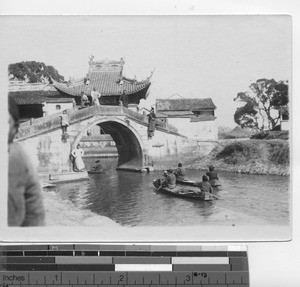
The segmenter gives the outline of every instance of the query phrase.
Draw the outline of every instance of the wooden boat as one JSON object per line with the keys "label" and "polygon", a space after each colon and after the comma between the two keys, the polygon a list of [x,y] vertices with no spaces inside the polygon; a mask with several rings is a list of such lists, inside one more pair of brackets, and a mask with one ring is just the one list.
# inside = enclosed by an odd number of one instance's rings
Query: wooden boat
{"label": "wooden boat", "polygon": [[178,185],[173,189],[170,189],[166,187],[162,187],[160,183],[161,182],[158,178],[158,180],[153,181],[153,184],[157,190],[159,192],[174,196],[179,197],[190,199],[193,199],[203,201],[211,201],[215,198],[216,200],[216,197],[210,194],[202,195],[204,194],[199,193],[199,189],[195,187],[192,189],[193,188],[188,188],[180,184],[176,184]]}
{"label": "wooden boat", "polygon": [[195,183],[196,182],[188,179],[181,180],[177,179],[176,182],[178,184],[180,184],[188,186],[194,186]]}
{"label": "wooden boat", "polygon": [[55,187],[55,184],[52,184],[48,182],[44,182],[40,185],[42,185],[42,188],[48,188]]}
{"label": "wooden boat", "polygon": [[93,170],[88,170],[88,172],[87,170],[88,174],[105,174],[105,171],[103,170],[98,170],[100,171],[95,170],[97,171]]}
{"label": "wooden boat", "polygon": [[212,187],[217,187],[221,186],[221,184],[219,180],[211,180],[213,181],[208,181],[211,183]]}
{"label": "wooden boat", "polygon": [[[187,179],[183,179],[185,180],[179,180],[175,181],[179,184],[180,184],[188,186],[194,186],[194,185],[196,181],[194,181]],[[213,181],[209,181],[212,186],[213,187],[217,187],[221,186],[221,184],[219,180],[211,180]]]}

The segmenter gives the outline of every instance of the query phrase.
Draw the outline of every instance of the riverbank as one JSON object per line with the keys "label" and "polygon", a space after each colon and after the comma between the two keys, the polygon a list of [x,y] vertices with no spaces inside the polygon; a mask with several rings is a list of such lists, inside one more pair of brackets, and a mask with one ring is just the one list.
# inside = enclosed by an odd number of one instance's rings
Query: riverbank
{"label": "riverbank", "polygon": [[239,140],[233,142],[220,144],[212,150],[210,154],[204,157],[198,159],[193,162],[186,165],[187,169],[194,169],[207,170],[209,165],[213,165],[216,170],[250,174],[271,175],[277,175],[286,176],[290,175],[290,167],[289,154],[290,154],[288,141],[278,140],[254,140],[238,141]]}
{"label": "riverbank", "polygon": [[120,225],[114,221],[107,217],[98,215],[88,210],[76,208],[70,201],[64,200],[59,199],[57,194],[53,191],[44,191],[44,201],[46,212],[46,226],[85,226],[116,227],[120,227]]}

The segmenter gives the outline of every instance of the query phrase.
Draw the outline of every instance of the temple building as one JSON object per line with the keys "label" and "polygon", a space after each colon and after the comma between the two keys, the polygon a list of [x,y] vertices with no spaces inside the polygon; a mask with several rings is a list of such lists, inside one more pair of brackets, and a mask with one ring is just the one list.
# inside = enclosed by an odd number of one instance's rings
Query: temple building
{"label": "temple building", "polygon": [[216,119],[215,114],[216,107],[213,102],[211,98],[206,98],[202,99],[196,98],[182,98],[178,99],[156,99],[156,112],[167,116],[167,120],[168,124],[176,128],[179,133],[188,137],[188,138],[202,141],[217,140],[218,138],[218,132],[215,120]]}
{"label": "temple building", "polygon": [[147,92],[151,84],[150,80],[152,73],[146,80],[138,81],[135,79],[130,79],[123,76],[123,68],[125,63],[123,59],[119,61],[108,60],[94,61],[94,57],[91,55],[89,63],[89,69],[88,73],[84,79],[71,83],[66,84],[55,82],[54,86],[62,96],[73,96],[78,104],[80,103],[80,97],[83,91],[89,98],[94,87],[101,95],[100,100],[100,104],[105,105],[118,105],[120,95],[125,92],[128,96],[129,106],[133,108],[138,105],[141,99],[146,99],[148,95]]}

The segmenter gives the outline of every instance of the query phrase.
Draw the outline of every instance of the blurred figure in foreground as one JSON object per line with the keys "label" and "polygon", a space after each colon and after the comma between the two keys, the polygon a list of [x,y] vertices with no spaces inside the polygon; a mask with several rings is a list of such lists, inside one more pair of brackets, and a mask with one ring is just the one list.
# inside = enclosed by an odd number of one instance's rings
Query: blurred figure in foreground
{"label": "blurred figure in foreground", "polygon": [[31,163],[29,158],[24,151],[20,144],[12,142],[18,130],[19,118],[18,107],[11,97],[8,101],[9,115],[8,147],[9,162],[8,183],[8,226],[40,226],[45,224],[45,212],[43,202],[41,186],[38,178]]}

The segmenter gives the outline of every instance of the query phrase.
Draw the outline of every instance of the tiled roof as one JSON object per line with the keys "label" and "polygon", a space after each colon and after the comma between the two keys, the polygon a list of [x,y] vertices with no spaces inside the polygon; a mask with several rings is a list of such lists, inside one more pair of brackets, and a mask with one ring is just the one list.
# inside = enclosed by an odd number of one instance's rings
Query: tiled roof
{"label": "tiled roof", "polygon": [[211,98],[206,98],[202,99],[196,98],[185,98],[181,99],[157,99],[156,104],[157,111],[165,111],[163,112],[170,111],[196,111],[208,109],[216,109],[216,107],[213,102]]}
{"label": "tiled roof", "polygon": [[72,101],[72,99],[70,99],[59,96],[60,94],[56,91],[23,91],[21,92],[11,92],[10,91],[9,96],[13,98],[18,105],[24,105],[41,104],[45,102],[45,101],[58,102],[65,102],[69,100]]}
{"label": "tiled roof", "polygon": [[52,97],[50,98],[46,98],[45,101],[47,103],[75,103],[75,100],[72,98],[58,98]]}
{"label": "tiled roof", "polygon": [[36,91],[56,91],[56,89],[51,84],[35,83],[28,83],[24,81],[9,81],[8,90],[9,92],[13,92]]}
{"label": "tiled roof", "polygon": [[212,115],[205,115],[197,117],[195,116],[196,117],[191,117],[191,122],[197,122],[208,121],[212,121],[216,119],[216,117]]}
{"label": "tiled roof", "polygon": [[[101,93],[102,96],[120,95],[123,91],[124,88],[128,95],[133,94],[145,89],[145,93],[144,98],[146,98],[146,92],[150,85],[150,78],[146,79],[148,80],[140,81],[131,80],[121,76],[120,72],[112,71],[92,71],[89,76],[89,85],[85,85],[83,81],[73,85],[71,83],[70,85],[58,83],[54,83],[54,87],[59,91],[74,96],[80,96],[82,91],[89,96],[93,88],[95,87],[97,91]],[[122,77],[123,85],[119,84],[121,77]]]}
{"label": "tiled roof", "polygon": [[168,117],[170,116],[175,117],[189,117],[194,116],[194,113],[191,111],[178,111],[168,110],[164,110],[163,113],[165,115]]}

